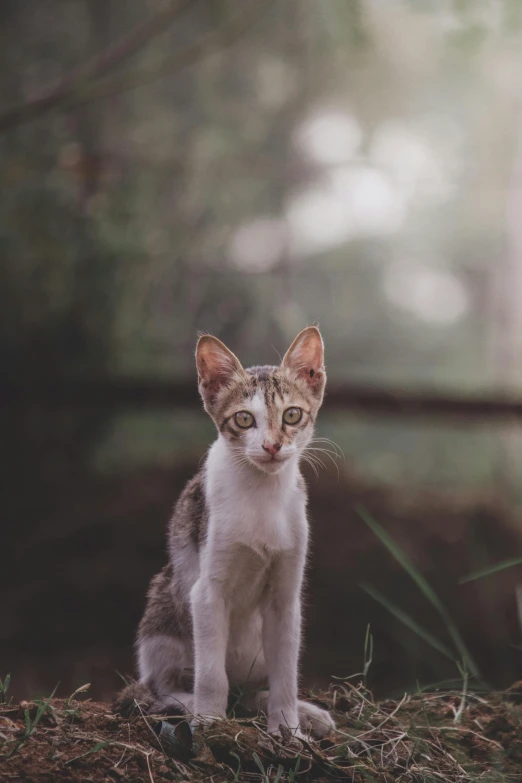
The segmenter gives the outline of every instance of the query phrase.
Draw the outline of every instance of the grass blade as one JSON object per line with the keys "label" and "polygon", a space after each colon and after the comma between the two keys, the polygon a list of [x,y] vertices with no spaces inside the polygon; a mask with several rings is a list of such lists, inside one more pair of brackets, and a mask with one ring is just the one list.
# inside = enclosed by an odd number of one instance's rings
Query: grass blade
{"label": "grass blade", "polygon": [[448,632],[462,660],[466,662],[468,671],[476,677],[480,676],[479,671],[462,638],[456,626],[431,586],[424,577],[410,561],[402,550],[391,537],[371,515],[366,509],[360,506],[356,506],[356,511],[361,518],[381,541],[392,555],[414,581],[421,592],[436,610],[444,622]]}
{"label": "grass blade", "polygon": [[265,769],[257,753],[253,752],[253,759],[256,764],[260,770],[263,776],[263,783],[269,783],[269,779]]}
{"label": "grass blade", "polygon": [[507,569],[522,564],[522,557],[516,557],[518,558],[513,558],[483,569],[473,572],[467,576],[460,579],[458,584],[462,584],[486,577]]}
{"label": "grass blade", "polygon": [[80,759],[86,758],[92,754],[96,753],[103,749],[111,744],[111,741],[104,741],[96,743],[96,745],[85,753],[70,759],[65,762],[65,765],[68,765]]}
{"label": "grass blade", "polygon": [[[41,719],[46,712],[50,708],[52,699],[53,699],[59,684],[57,684],[54,689],[50,696],[46,699],[41,701],[38,705],[37,710],[35,716],[33,720],[29,720],[29,727],[27,727],[27,714],[26,717],[26,735],[27,737],[31,736],[34,732]],[[28,712],[26,709],[26,713]]]}
{"label": "grass blade", "polygon": [[236,771],[234,775],[233,783],[238,783],[242,767],[241,760],[239,756],[239,755],[232,751],[231,750],[230,755],[236,758],[238,763],[238,766]]}
{"label": "grass blade", "polygon": [[446,645],[416,622],[413,618],[397,606],[374,587],[365,583],[361,583],[361,588],[375,600],[385,608],[397,619],[421,638],[430,646],[453,662],[455,661],[455,656],[452,652]]}
{"label": "grass blade", "polygon": [[364,650],[363,677],[364,686],[366,687],[367,683],[367,676],[371,665],[373,660],[373,636],[370,631],[370,624],[368,623],[365,637]]}
{"label": "grass blade", "polygon": [[273,783],[279,783],[281,779],[284,772],[284,767],[281,765],[279,765],[277,771],[276,775],[274,778]]}

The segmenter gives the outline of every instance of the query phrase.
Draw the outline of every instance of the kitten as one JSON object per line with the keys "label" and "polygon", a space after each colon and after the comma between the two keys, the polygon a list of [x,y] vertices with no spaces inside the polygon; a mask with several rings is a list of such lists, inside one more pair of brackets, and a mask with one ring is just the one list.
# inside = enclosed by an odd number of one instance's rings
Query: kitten
{"label": "kitten", "polygon": [[[217,427],[218,437],[210,449],[204,466],[186,487],[176,505],[168,533],[169,563],[152,581],[137,640],[140,683],[123,690],[115,707],[127,713],[137,698],[150,710],[195,715],[194,723],[225,716],[230,685],[239,686],[243,703],[250,709],[263,709],[268,717],[268,733],[280,733],[281,724],[300,736],[309,729],[319,738],[335,727],[328,712],[298,699],[298,663],[301,635],[301,594],[307,549],[306,489],[299,467],[300,456],[311,440],[326,381],[322,337],[314,325],[303,330],[293,342],[279,367],[263,366],[244,369],[234,354],[214,336],[203,335],[197,344],[196,357],[200,391],[205,408]],[[195,668],[193,693],[187,692],[186,671]]]}

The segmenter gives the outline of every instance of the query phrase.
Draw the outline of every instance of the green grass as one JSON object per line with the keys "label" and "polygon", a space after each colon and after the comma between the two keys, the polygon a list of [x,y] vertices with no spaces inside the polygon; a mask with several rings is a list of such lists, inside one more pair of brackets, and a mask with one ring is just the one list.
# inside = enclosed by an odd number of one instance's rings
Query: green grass
{"label": "green grass", "polygon": [[7,692],[8,692],[11,680],[11,675],[7,674],[2,682],[0,678],[0,704],[5,704],[9,703],[7,697]]}
{"label": "green grass", "polygon": [[25,731],[21,739],[16,743],[8,754],[8,758],[18,752],[24,743],[31,738],[44,715],[49,711],[53,710],[51,702],[56,692],[58,686],[56,686],[51,694],[47,699],[35,701],[36,709],[34,717],[31,717],[31,710],[27,707],[24,711],[25,727]]}
{"label": "green grass", "polygon": [[372,585],[365,583],[361,583],[360,585],[364,591],[385,608],[393,616],[422,639],[427,644],[451,661],[455,662],[455,656],[452,650],[445,644],[415,621],[414,619],[392,601],[381,593]]}
{"label": "green grass", "polygon": [[366,688],[367,682],[367,676],[373,660],[373,645],[374,643],[373,636],[370,631],[370,624],[368,624],[365,636],[364,649],[363,672],[363,683]]}
{"label": "green grass", "polygon": [[[465,669],[476,678],[480,680],[480,672],[457,627],[446,609],[429,583],[394,540],[364,507],[358,506],[356,510],[358,514],[365,523],[380,540],[390,553],[412,579],[419,590],[440,616],[454,645],[457,654],[453,655],[445,645],[423,629],[397,607],[393,613],[426,641],[456,662],[461,661]],[[373,590],[375,596],[378,592],[370,585],[364,585],[366,591]],[[392,603],[385,599],[391,612]],[[383,604],[383,596],[379,597]]]}
{"label": "green grass", "polygon": [[458,583],[463,584],[490,576],[505,570],[522,564],[522,557],[516,557],[479,570],[468,575],[460,579]]}

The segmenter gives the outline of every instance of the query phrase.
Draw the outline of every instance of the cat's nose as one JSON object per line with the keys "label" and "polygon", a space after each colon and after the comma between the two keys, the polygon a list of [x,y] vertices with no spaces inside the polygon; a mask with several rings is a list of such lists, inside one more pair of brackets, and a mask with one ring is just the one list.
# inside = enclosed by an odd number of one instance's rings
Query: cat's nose
{"label": "cat's nose", "polygon": [[280,442],[270,443],[269,441],[265,441],[262,445],[263,449],[273,457],[277,453],[280,451],[282,445]]}

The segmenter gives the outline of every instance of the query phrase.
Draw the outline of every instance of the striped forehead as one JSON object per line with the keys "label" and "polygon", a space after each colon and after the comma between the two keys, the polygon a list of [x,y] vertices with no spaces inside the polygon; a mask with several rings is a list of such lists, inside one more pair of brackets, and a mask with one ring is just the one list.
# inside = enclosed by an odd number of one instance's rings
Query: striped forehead
{"label": "striped forehead", "polygon": [[260,366],[247,369],[243,380],[231,388],[226,396],[222,399],[218,418],[227,421],[234,413],[244,410],[251,412],[259,426],[274,430],[282,425],[282,411],[289,405],[308,407],[307,401],[300,388],[294,384],[275,367],[267,366]]}
{"label": "striped forehead", "polygon": [[257,367],[246,370],[246,378],[237,385],[231,388],[228,393],[222,400],[220,414],[226,417],[244,408],[249,410],[259,422],[262,415],[263,419],[271,420],[277,417],[277,410],[291,391],[291,386],[286,379],[275,373],[278,368]]}
{"label": "striped forehead", "polygon": [[267,366],[258,366],[246,369],[246,372],[249,377],[249,384],[253,394],[258,390],[262,391],[267,405],[271,402],[275,403],[278,397],[282,402],[284,395],[290,393],[291,389],[291,385],[286,377],[279,373],[277,367]]}
{"label": "striped forehead", "polygon": [[254,417],[258,428],[263,431],[267,430],[272,431],[280,427],[282,418],[282,410],[284,407],[283,401],[278,397],[274,402],[271,398],[267,399],[264,388],[256,388],[245,402],[245,407]]}
{"label": "striped forehead", "polygon": [[270,422],[271,418],[268,411],[262,391],[259,388],[254,394],[249,401],[249,410],[253,415],[258,426],[263,426]]}
{"label": "striped forehead", "polygon": [[265,367],[257,367],[246,370],[251,377],[251,384],[248,405],[258,424],[262,424],[272,429],[280,425],[281,421],[281,412],[292,391],[291,384],[283,377],[276,372],[277,368]]}

